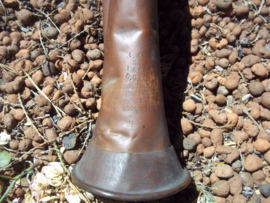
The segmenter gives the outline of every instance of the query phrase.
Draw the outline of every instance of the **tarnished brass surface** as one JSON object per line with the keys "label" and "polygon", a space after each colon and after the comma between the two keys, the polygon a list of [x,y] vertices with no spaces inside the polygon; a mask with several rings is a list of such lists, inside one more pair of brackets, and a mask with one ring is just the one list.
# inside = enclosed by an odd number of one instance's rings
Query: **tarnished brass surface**
{"label": "tarnished brass surface", "polygon": [[97,195],[118,200],[135,201],[159,199],[174,194],[186,187],[190,180],[190,174],[181,167],[169,139],[164,110],[160,69],[157,16],[157,0],[106,0],[104,7],[105,54],[104,67],[104,72],[102,80],[102,104],[93,137],[90,141],[86,151],[79,163],[74,167],[72,178],[73,182],[80,187]]}

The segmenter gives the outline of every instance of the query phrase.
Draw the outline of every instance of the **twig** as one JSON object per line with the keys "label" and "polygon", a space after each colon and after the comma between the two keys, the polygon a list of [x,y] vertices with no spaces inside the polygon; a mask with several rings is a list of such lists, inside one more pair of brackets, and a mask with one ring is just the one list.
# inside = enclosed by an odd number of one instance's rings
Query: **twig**
{"label": "twig", "polygon": [[40,89],[35,83],[29,75],[30,74],[27,74],[24,70],[24,72],[28,78],[32,83],[38,91],[38,92],[44,96],[52,105],[55,109],[59,116],[62,117],[62,114],[61,116],[60,112],[65,115],[66,115],[65,112],[64,112],[58,107],[52,103],[52,101],[48,98],[46,94],[43,93]]}
{"label": "twig", "polygon": [[247,108],[245,107],[244,106],[243,111],[251,120],[259,129],[261,131],[263,131],[263,129],[256,121],[249,113]]}
{"label": "twig", "polygon": [[50,114],[46,114],[43,116],[34,118],[34,120],[44,119],[45,118],[50,117]]}
{"label": "twig", "polygon": [[97,11],[100,11],[100,0],[98,0],[97,7]]}
{"label": "twig", "polygon": [[90,63],[89,66],[87,70],[82,78],[84,80],[85,77],[90,70]]}
{"label": "twig", "polygon": [[66,68],[67,67],[68,72],[71,82],[72,85],[76,96],[77,98],[77,100],[82,110],[83,109],[88,115],[88,113],[84,108],[80,100],[77,90],[75,86],[71,75],[70,70],[67,64]]}
{"label": "twig", "polygon": [[78,154],[79,156],[81,152],[85,146],[88,139],[90,138],[91,134],[91,128],[92,124],[93,123],[89,122],[88,133],[86,139],[85,139],[82,147],[79,151]]}
{"label": "twig", "polygon": [[35,164],[33,165],[28,168],[23,172],[15,177],[14,179],[7,189],[3,195],[0,200],[0,203],[2,203],[15,184],[16,184],[17,180],[21,179],[22,177],[34,169],[38,164]]}
{"label": "twig", "polygon": [[87,197],[86,197],[82,194],[81,193],[78,189],[70,180],[70,173],[68,169],[66,167],[63,161],[62,156],[57,146],[56,142],[54,142],[53,145],[54,145],[54,149],[56,150],[58,158],[59,158],[61,164],[65,171],[68,175],[67,176],[67,180],[71,186],[72,187],[76,190],[84,201],[90,203],[90,202]]}
{"label": "twig", "polygon": [[70,180],[71,179],[66,180],[68,181],[71,187],[73,187],[73,189],[74,189],[78,192],[80,196],[83,200],[84,201],[87,203],[91,203],[87,196],[82,194],[77,187],[77,186],[74,185]]}
{"label": "twig", "polygon": [[93,120],[88,120],[76,126],[70,130],[65,132],[60,133],[59,136],[61,138],[66,135],[69,134],[76,129],[88,122],[93,122]]}
{"label": "twig", "polygon": [[7,16],[7,12],[5,7],[1,0],[0,1],[1,6],[2,5],[5,15],[5,22],[4,26],[8,25],[7,24],[8,19]]}
{"label": "twig", "polygon": [[259,8],[257,13],[260,14],[261,14],[261,11],[265,2],[265,0],[262,0],[262,1]]}
{"label": "twig", "polygon": [[95,22],[90,25],[85,29],[79,33],[77,34],[73,37],[67,41],[59,47],[55,49],[51,52],[48,54],[50,55],[56,51],[56,50],[61,48],[67,44],[75,38],[76,38],[86,31],[90,28],[97,23],[97,21]]}
{"label": "twig", "polygon": [[239,150],[241,163],[242,167],[241,166],[241,171],[244,171],[245,170],[244,165],[244,160],[243,156],[241,152],[241,150]]}
{"label": "twig", "polygon": [[12,166],[13,164],[17,163],[22,160],[25,155],[28,155],[35,151],[37,149],[51,142],[53,142],[57,139],[56,138],[49,141],[46,141],[43,143],[33,148],[27,152],[17,152],[23,154],[19,159],[13,162],[8,164],[7,166],[0,168],[0,172],[3,171],[4,171],[8,168]]}
{"label": "twig", "polygon": [[[0,67],[7,71],[14,72],[12,73],[18,74],[18,73],[4,64],[0,64]],[[0,1],[1,1],[2,0],[0,0]]]}
{"label": "twig", "polygon": [[42,40],[41,35],[40,29],[39,31],[39,36],[40,42],[44,51],[44,53],[46,57],[47,59],[48,57],[48,55],[45,47]]}
{"label": "twig", "polygon": [[60,34],[61,32],[59,29],[51,19],[48,15],[41,11],[35,8],[34,7],[35,10],[41,13],[47,17],[47,19],[51,20],[50,21],[55,27],[58,31]]}
{"label": "twig", "polygon": [[[56,79],[56,83],[59,90],[63,93],[65,97],[69,99],[70,103],[72,103],[77,110],[81,113],[83,114],[82,110],[80,108],[77,104],[74,104],[76,103],[72,101],[70,97],[69,97],[67,93],[63,92],[62,91],[57,80]],[[54,102],[56,102],[55,100]]]}
{"label": "twig", "polygon": [[[14,107],[21,107],[21,105],[19,104],[13,104],[6,102],[0,102],[0,104],[8,105]],[[27,108],[31,107],[35,105],[35,103],[31,103],[33,104],[25,105],[26,109]],[[1,99],[2,99],[2,98],[1,97]]]}
{"label": "twig", "polygon": [[21,100],[21,97],[19,92],[18,94],[18,98],[24,113],[27,119],[27,122],[28,120],[31,124],[31,125],[36,131],[41,138],[45,141],[47,141],[41,134],[36,127],[33,122],[28,115],[25,109]]}
{"label": "twig", "polygon": [[218,128],[219,129],[232,127],[235,125],[230,124],[230,121],[229,121],[223,126],[208,126],[194,122],[190,120],[189,121],[189,122],[195,125],[206,128],[217,129]]}
{"label": "twig", "polygon": [[[36,68],[32,70],[32,71],[28,73],[30,75],[34,73],[35,72],[41,68],[39,67]],[[28,77],[25,75],[23,76],[21,77],[23,78]]]}

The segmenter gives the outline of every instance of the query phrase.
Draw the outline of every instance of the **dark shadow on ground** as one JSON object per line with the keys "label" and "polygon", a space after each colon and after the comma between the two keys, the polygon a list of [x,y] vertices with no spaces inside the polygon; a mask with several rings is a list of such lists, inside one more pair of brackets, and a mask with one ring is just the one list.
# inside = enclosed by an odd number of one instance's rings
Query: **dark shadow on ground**
{"label": "dark shadow on ground", "polygon": [[[186,167],[186,161],[183,156],[183,147],[182,143],[183,139],[183,134],[181,128],[182,104],[185,98],[185,91],[187,87],[187,79],[191,62],[191,55],[190,50],[192,25],[191,24],[191,16],[188,3],[188,0],[158,0],[159,23],[160,45],[161,67],[163,78],[163,89],[166,114],[170,139],[177,153],[180,162],[183,167]],[[163,203],[171,202],[169,203],[180,202],[186,203],[193,202],[199,196],[194,183],[193,180],[187,188],[175,195],[156,202]]]}

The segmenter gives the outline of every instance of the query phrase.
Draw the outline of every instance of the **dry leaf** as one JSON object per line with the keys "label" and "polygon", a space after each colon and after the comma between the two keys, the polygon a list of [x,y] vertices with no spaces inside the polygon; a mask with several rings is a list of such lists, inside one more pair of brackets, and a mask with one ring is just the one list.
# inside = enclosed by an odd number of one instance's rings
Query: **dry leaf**
{"label": "dry leaf", "polygon": [[45,176],[48,184],[52,185],[50,186],[58,187],[64,184],[65,183],[64,174],[64,170],[60,162],[52,162],[47,165],[49,166],[45,166],[42,168],[42,172]]}
{"label": "dry leaf", "polygon": [[4,145],[9,143],[11,139],[11,136],[4,131],[0,133],[0,145]]}

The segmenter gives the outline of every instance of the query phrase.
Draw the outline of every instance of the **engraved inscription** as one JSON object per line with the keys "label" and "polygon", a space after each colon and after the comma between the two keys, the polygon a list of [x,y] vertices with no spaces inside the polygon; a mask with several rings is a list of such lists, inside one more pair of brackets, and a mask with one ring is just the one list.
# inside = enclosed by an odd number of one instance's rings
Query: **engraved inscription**
{"label": "engraved inscription", "polygon": [[[135,174],[144,175],[153,173],[155,169],[153,168],[153,164],[154,164],[152,160],[148,160],[128,161],[124,158],[122,159],[111,157],[107,157],[104,162],[103,168],[102,169],[103,171],[102,176],[102,180],[107,181],[112,183],[116,182],[145,184],[146,183],[151,183],[155,180],[152,178],[135,178],[131,176]],[[130,121],[130,124],[132,124],[132,121]]]}

